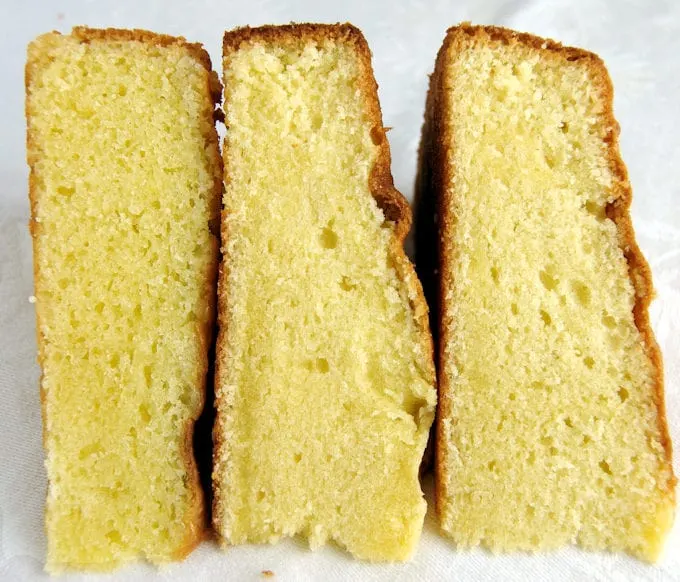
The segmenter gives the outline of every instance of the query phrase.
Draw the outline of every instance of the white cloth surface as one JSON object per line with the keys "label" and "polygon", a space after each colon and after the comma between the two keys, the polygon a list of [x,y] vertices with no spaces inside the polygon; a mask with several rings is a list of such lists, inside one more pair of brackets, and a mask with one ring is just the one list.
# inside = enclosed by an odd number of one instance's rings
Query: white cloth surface
{"label": "white cloth surface", "polygon": [[[24,90],[23,73],[27,43],[38,34],[55,29],[66,32],[73,26],[144,28],[204,43],[219,71],[222,31],[236,26],[294,21],[351,22],[363,30],[372,50],[385,125],[394,128],[389,134],[396,186],[411,200],[427,81],[447,27],[462,21],[502,25],[552,38],[597,52],[605,61],[615,84],[615,113],[622,127],[621,146],[634,190],[633,219],[640,245],[652,267],[657,294],[650,316],[665,358],[667,411],[673,441],[680,447],[680,124],[680,2],[580,0],[407,0],[403,2],[356,0],[323,3],[315,0],[179,1],[149,1],[49,2],[4,0],[0,5],[0,238],[0,580],[15,581],[48,579],[42,571],[46,546],[43,528],[43,512],[46,481],[43,460],[34,310],[28,299],[33,292],[25,152]],[[415,560],[406,565],[374,565],[358,562],[331,546],[312,553],[304,542],[290,539],[273,546],[241,546],[223,552],[212,542],[205,542],[184,561],[159,571],[142,563],[110,575],[67,575],[62,580],[261,580],[263,569],[275,572],[275,580],[539,580],[680,580],[680,523],[676,523],[660,563],[653,567],[622,555],[585,552],[572,548],[538,556],[516,555],[493,556],[484,551],[459,552],[439,534],[430,511]],[[432,500],[430,481],[424,487]],[[680,473],[676,456],[675,473]]]}

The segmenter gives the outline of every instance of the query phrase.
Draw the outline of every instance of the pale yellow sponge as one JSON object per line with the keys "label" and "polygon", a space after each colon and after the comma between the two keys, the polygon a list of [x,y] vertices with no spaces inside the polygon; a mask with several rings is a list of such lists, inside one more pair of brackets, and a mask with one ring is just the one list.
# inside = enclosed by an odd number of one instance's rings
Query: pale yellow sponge
{"label": "pale yellow sponge", "polygon": [[661,357],[649,324],[647,309],[652,293],[650,271],[635,242],[628,210],[632,194],[618,148],[618,126],[612,115],[612,87],[604,65],[596,55],[499,28],[462,26],[449,30],[431,82],[422,150],[423,198],[434,197],[439,222],[440,330],[439,370],[440,398],[437,437],[437,506],[442,529],[462,548],[482,544],[495,551],[548,549],[572,542],[591,549],[624,550],[648,560],[656,560],[673,519],[675,499],[670,444],[664,413]]}
{"label": "pale yellow sponge", "polygon": [[417,474],[436,405],[431,342],[422,290],[401,245],[411,223],[408,205],[391,183],[389,153],[366,43],[360,32],[350,25],[295,25],[235,30],[224,38],[224,73],[227,134],[224,144],[225,192],[222,223],[223,261],[219,287],[214,474],[214,525],[224,544],[274,542],[282,536],[304,535],[314,548],[330,540],[367,560],[404,560],[414,554],[426,509]]}
{"label": "pale yellow sponge", "polygon": [[110,569],[141,556],[157,564],[185,556],[203,536],[205,507],[192,451],[193,424],[203,407],[207,354],[213,320],[217,243],[209,224],[218,220],[221,185],[221,166],[212,112],[220,91],[206,52],[184,40],[138,31],[74,29],[71,35],[46,34],[29,45],[26,73],[28,141],[37,317],[48,487],[46,514],[47,569],[53,573],[66,569]]}

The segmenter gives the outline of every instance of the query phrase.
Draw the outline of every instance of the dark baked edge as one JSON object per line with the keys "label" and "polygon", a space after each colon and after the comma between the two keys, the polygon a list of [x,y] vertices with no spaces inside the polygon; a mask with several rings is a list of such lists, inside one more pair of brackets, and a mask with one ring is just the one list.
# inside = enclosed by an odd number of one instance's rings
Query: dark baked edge
{"label": "dark baked edge", "polygon": [[[671,477],[667,484],[666,493],[675,504],[675,478],[672,467],[672,445],[668,430],[664,397],[662,356],[649,321],[648,308],[654,294],[650,269],[636,242],[630,214],[632,191],[626,168],[620,154],[618,138],[621,129],[613,114],[613,86],[603,61],[594,53],[572,47],[566,47],[552,40],[493,26],[478,26],[462,23],[449,29],[437,57],[435,68],[430,80],[420,150],[416,185],[417,217],[418,263],[420,276],[430,283],[435,314],[432,325],[437,331],[438,404],[435,425],[435,498],[436,512],[441,524],[445,500],[448,496],[443,477],[446,470],[447,456],[445,447],[440,445],[444,418],[450,417],[452,398],[450,380],[444,372],[445,349],[450,337],[445,304],[440,306],[440,300],[448,291],[445,281],[450,280],[450,248],[446,243],[453,228],[453,219],[448,212],[450,197],[454,195],[447,187],[450,182],[446,160],[453,141],[451,129],[446,122],[450,118],[442,82],[449,59],[457,51],[475,42],[498,43],[508,45],[520,44],[540,52],[542,57],[563,61],[581,61],[590,71],[594,82],[598,83],[604,105],[603,124],[612,129],[605,140],[608,146],[609,163],[614,179],[612,190],[613,202],[607,205],[606,214],[617,226],[621,248],[628,265],[629,276],[635,291],[634,321],[642,337],[646,353],[654,368],[654,398],[657,409],[660,438]],[[433,210],[438,218],[438,225],[433,219]]]}
{"label": "dark baked edge", "polygon": [[[435,375],[432,338],[429,327],[428,308],[420,283],[414,269],[403,248],[404,241],[411,227],[412,217],[409,203],[394,186],[391,171],[391,155],[378,98],[378,87],[373,73],[370,49],[361,31],[350,23],[334,24],[293,23],[286,25],[267,25],[255,28],[243,27],[226,32],[223,39],[223,69],[227,69],[229,56],[245,45],[258,43],[288,46],[303,46],[309,43],[344,43],[356,50],[362,70],[359,83],[372,125],[371,136],[374,142],[379,148],[377,156],[369,175],[369,189],[388,222],[393,224],[394,234],[389,252],[399,277],[408,286],[412,296],[411,306],[430,368],[425,371],[431,384],[435,386]],[[216,414],[213,432],[213,450],[214,466],[221,457],[227,444],[222,440],[223,422],[229,412],[217,396],[222,367],[228,364],[229,357],[226,344],[226,331],[230,318],[227,302],[228,267],[223,259],[219,266],[218,287],[218,332],[216,346],[215,375],[216,396],[215,401]],[[223,542],[220,506],[222,502],[220,482],[222,476],[213,473],[213,523],[215,531]],[[228,238],[226,227],[226,213],[223,209],[221,225],[221,236],[223,248]],[[229,178],[226,142],[223,148],[225,184]]]}
{"label": "dark baked edge", "polygon": [[[204,407],[206,396],[206,377],[208,370],[208,353],[212,340],[216,309],[215,287],[218,261],[219,238],[212,232],[214,260],[205,274],[206,280],[203,309],[199,310],[206,314],[205,321],[197,323],[197,338],[200,348],[199,358],[204,363],[196,372],[196,385],[201,397],[194,416],[189,419],[184,430],[184,447],[182,454],[190,483],[190,501],[185,522],[187,529],[186,539],[169,558],[182,561],[202,540],[209,538],[205,498],[193,452],[193,440],[194,426]],[[79,26],[73,28],[70,36],[85,44],[93,42],[137,42],[163,47],[177,46],[182,48],[206,70],[205,100],[204,113],[211,121],[212,130],[204,135],[206,150],[212,152],[214,165],[219,170],[214,177],[214,185],[211,197],[210,217],[211,227],[219,218],[222,188],[222,160],[219,150],[218,137],[214,122],[216,105],[221,103],[222,87],[217,74],[213,69],[209,55],[201,43],[189,43],[182,37],[175,37],[138,29],[97,29]],[[29,169],[29,198],[31,214],[29,228],[33,242],[33,256],[34,282],[36,289],[41,281],[38,263],[40,225],[36,222],[37,210],[36,172],[32,155],[36,150],[28,122],[30,115],[28,96],[31,90],[34,68],[40,64],[32,61],[30,54],[25,67],[25,114],[27,121],[26,146]],[[45,341],[40,332],[39,310],[36,310],[36,324],[38,351],[38,362],[42,369],[44,359],[43,354]],[[43,446],[46,442],[46,400],[41,371],[40,394],[43,423]],[[47,34],[61,35],[57,30]]]}

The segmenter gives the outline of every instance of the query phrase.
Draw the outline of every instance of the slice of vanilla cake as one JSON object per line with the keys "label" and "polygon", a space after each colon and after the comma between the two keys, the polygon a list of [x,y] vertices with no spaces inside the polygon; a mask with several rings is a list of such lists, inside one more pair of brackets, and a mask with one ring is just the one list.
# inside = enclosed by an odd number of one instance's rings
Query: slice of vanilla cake
{"label": "slice of vanilla cake", "polygon": [[573,542],[592,549],[624,550],[648,560],[657,559],[674,516],[674,479],[671,464],[671,448],[664,412],[661,357],[646,313],[652,294],[650,271],[635,242],[629,214],[631,191],[618,146],[618,126],[612,115],[612,87],[605,68],[598,56],[546,40],[497,28],[463,25],[449,30],[432,75],[421,154],[421,199],[435,197],[439,226],[440,325],[439,370],[440,395],[437,434],[437,508],[442,529],[464,548],[482,544],[494,550],[541,550]]}
{"label": "slice of vanilla cake", "polygon": [[360,32],[350,25],[293,25],[234,30],[224,37],[224,71],[227,135],[223,147],[226,189],[222,221],[223,255],[219,288],[214,469],[214,526],[224,543],[273,542],[283,536],[304,535],[313,548],[331,540],[367,560],[403,560],[412,555],[420,535],[426,507],[417,477],[436,402],[431,342],[421,287],[401,245],[412,220],[406,200],[393,188],[389,156],[367,44]]}
{"label": "slice of vanilla cake", "polygon": [[203,406],[208,347],[211,340],[218,243],[209,226],[218,222],[222,174],[212,110],[221,90],[207,54],[199,45],[142,31],[75,29],[71,35],[47,34],[30,43],[26,71],[26,104],[36,299],[48,489],[46,509],[47,570],[109,569],[142,556],[156,564],[183,557],[204,537],[205,508],[192,450],[193,425]]}

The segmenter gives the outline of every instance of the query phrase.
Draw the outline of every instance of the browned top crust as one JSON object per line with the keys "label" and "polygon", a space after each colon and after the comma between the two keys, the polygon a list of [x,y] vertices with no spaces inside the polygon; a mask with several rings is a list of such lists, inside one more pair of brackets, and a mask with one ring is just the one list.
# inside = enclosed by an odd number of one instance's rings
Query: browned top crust
{"label": "browned top crust", "polygon": [[311,42],[319,43],[348,41],[352,43],[361,43],[368,51],[368,46],[360,30],[356,27],[349,23],[324,24],[316,23],[293,23],[285,25],[268,25],[252,28],[248,26],[240,27],[225,32],[223,39],[223,52],[225,57],[231,52],[238,50],[242,44],[255,43],[273,44],[287,46],[305,44]]}
{"label": "browned top crust", "polygon": [[[204,134],[205,148],[213,158],[215,168],[214,185],[210,198],[210,228],[214,238],[214,261],[206,275],[206,284],[202,299],[207,302],[205,311],[207,315],[206,320],[197,324],[197,339],[200,349],[201,368],[196,370],[196,387],[200,394],[200,401],[197,417],[203,408],[206,397],[206,376],[208,369],[208,353],[212,340],[216,309],[215,286],[217,275],[219,242],[216,226],[220,210],[222,186],[222,159],[219,152],[217,131],[213,122],[210,130]],[[220,105],[222,97],[222,87],[217,73],[213,71],[210,56],[200,43],[189,43],[184,38],[160,34],[140,29],[96,29],[83,26],[73,28],[70,36],[86,44],[92,42],[136,42],[163,47],[175,46],[184,48],[207,72],[204,115],[210,120],[218,118],[215,107]],[[204,495],[200,482],[193,452],[193,435],[196,418],[190,418],[185,426],[183,455],[193,498],[185,518],[187,533],[185,540],[175,551],[173,558],[179,560],[184,558],[204,539],[209,537]],[[34,281],[36,287],[41,280],[36,253],[38,248],[39,226],[35,220],[37,212],[37,189],[35,145],[29,127],[26,138],[27,160],[30,168],[29,179],[29,197],[31,212],[29,226],[33,240],[34,258]],[[30,49],[25,69],[25,88],[27,97],[31,90],[33,69],[38,65],[31,59]],[[40,332],[40,322],[37,320],[38,348],[38,362],[42,367],[44,339]],[[45,397],[41,378],[41,401],[43,420],[45,417]],[[26,98],[25,114],[28,121],[31,115]],[[45,427],[47,423],[43,422],[43,444],[46,440]],[[57,30],[53,34],[62,35]]]}
{"label": "browned top crust", "polygon": [[[432,386],[435,382],[432,339],[428,318],[428,307],[419,281],[413,266],[404,252],[403,243],[411,227],[412,217],[409,203],[394,186],[391,171],[391,156],[378,98],[378,89],[371,63],[371,53],[366,39],[358,28],[348,23],[327,24],[293,23],[286,25],[268,25],[255,28],[243,27],[225,32],[223,40],[223,62],[225,71],[229,65],[229,56],[244,45],[257,43],[282,46],[299,46],[311,43],[323,44],[346,43],[356,51],[360,64],[361,71],[359,81],[362,96],[365,100],[369,121],[372,126],[371,135],[374,144],[379,147],[377,156],[369,176],[369,189],[388,222],[392,223],[394,235],[389,252],[398,275],[407,285],[415,320],[420,332],[422,344],[431,366],[425,371]],[[227,293],[228,264],[222,261],[219,268],[218,297],[218,320],[219,328],[216,349],[215,377],[216,389],[220,381],[220,368],[228,359],[226,343],[226,329],[231,321],[226,299]],[[215,460],[219,459],[225,446],[221,436],[223,416],[227,414],[226,403],[222,411],[220,401],[216,398],[215,406],[217,411],[213,435]],[[221,502],[220,477],[213,474],[213,522],[218,534],[221,530],[219,507]],[[223,248],[228,234],[226,230],[226,216],[223,210],[221,235]],[[226,145],[223,151],[225,165],[224,176],[225,184],[229,179]]]}
{"label": "browned top crust", "polygon": [[[636,242],[630,215],[632,192],[625,165],[621,159],[618,140],[620,129],[613,115],[613,87],[604,63],[597,54],[573,47],[566,47],[555,41],[494,26],[473,26],[468,22],[449,28],[437,58],[435,68],[430,80],[419,158],[417,189],[418,214],[419,268],[421,276],[432,283],[433,306],[446,294],[451,262],[450,249],[443,234],[452,228],[452,217],[448,216],[449,199],[453,194],[448,188],[450,180],[448,160],[452,142],[452,132],[447,122],[450,118],[442,80],[447,65],[457,52],[476,43],[513,45],[520,44],[540,52],[542,57],[564,62],[583,61],[583,65],[589,68],[595,81],[599,84],[605,108],[603,114],[610,132],[606,139],[610,167],[614,177],[611,195],[614,200],[606,207],[606,214],[618,227],[620,246],[628,264],[629,275],[635,291],[634,319],[655,372],[654,393],[658,414],[659,431],[667,463],[672,473],[672,446],[668,430],[664,398],[662,357],[649,321],[648,308],[654,294],[650,269]],[[450,381],[443,372],[446,345],[449,332],[446,316],[439,310],[436,318],[438,326],[438,375],[439,397],[436,433],[439,437],[443,430],[443,418],[449,415],[451,402]],[[436,446],[436,506],[439,514],[447,495],[441,474],[447,457],[443,446]],[[667,493],[674,501],[676,477],[672,476],[668,483]]]}

